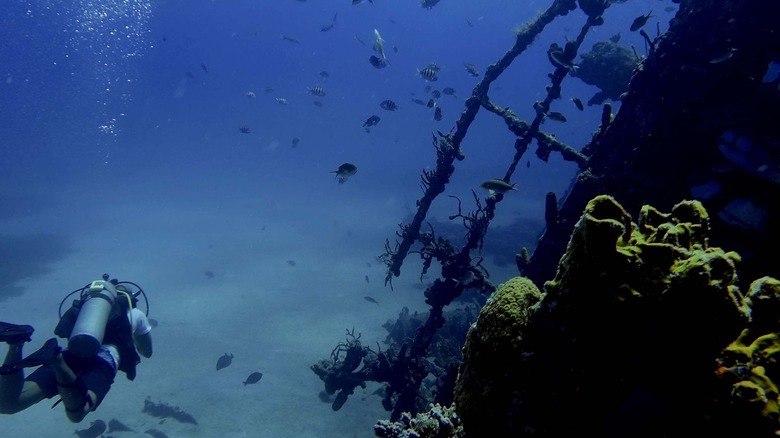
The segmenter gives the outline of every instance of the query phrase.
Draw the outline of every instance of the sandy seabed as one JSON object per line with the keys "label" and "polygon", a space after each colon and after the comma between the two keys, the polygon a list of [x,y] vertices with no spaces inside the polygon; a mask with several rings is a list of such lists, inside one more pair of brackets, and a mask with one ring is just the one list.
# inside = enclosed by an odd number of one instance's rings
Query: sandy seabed
{"label": "sandy seabed", "polygon": [[[80,424],[69,423],[61,406],[50,409],[55,397],[12,416],[0,416],[3,437],[73,437],[74,431],[88,428],[92,421],[117,419],[134,431],[109,433],[115,437],[151,436],[145,432],[153,428],[171,437],[319,437],[372,437],[374,422],[388,417],[374,383],[356,391],[341,410],[334,412],[329,403],[319,399],[324,386],[309,366],[326,357],[353,327],[365,344],[381,343],[387,334],[381,323],[395,318],[403,305],[424,312],[419,259],[410,257],[401,277],[394,281],[394,290],[384,286],[385,266],[377,260],[387,236],[391,238],[404,213],[391,199],[369,200],[359,213],[349,213],[351,204],[329,202],[317,211],[313,202],[295,207],[260,199],[184,199],[155,202],[128,196],[125,202],[92,217],[87,216],[55,231],[69,233],[73,248],[67,256],[51,264],[48,274],[23,280],[24,295],[3,300],[1,320],[35,325],[37,331],[25,350],[30,353],[52,335],[61,298],[106,272],[122,280],[134,281],[144,288],[150,300],[149,316],[159,323],[153,330],[154,356],[141,362],[136,380],[130,383],[121,372],[103,403]],[[142,412],[146,398],[155,403],[166,403],[194,416],[198,424],[181,423],[171,418],[162,420]],[[33,216],[22,219],[32,230],[46,227],[47,219]],[[235,355],[231,365],[216,371],[216,360],[225,353]],[[255,370],[264,373],[260,383],[245,386],[242,382]],[[79,212],[78,198],[69,203]],[[363,299],[372,295],[379,305]]]}

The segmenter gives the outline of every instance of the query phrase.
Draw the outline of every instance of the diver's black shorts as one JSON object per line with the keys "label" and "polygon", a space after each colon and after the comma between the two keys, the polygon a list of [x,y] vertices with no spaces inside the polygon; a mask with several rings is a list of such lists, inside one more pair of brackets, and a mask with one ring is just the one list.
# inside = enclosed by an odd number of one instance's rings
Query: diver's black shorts
{"label": "diver's black shorts", "polygon": [[[114,380],[115,374],[113,367],[97,356],[85,359],[76,356],[67,351],[62,353],[66,363],[82,382],[87,389],[95,393],[97,398],[94,402],[93,410],[98,407],[109,390]],[[42,366],[29,375],[25,380],[37,383],[47,398],[51,398],[59,394],[56,379],[54,372],[51,368]]]}

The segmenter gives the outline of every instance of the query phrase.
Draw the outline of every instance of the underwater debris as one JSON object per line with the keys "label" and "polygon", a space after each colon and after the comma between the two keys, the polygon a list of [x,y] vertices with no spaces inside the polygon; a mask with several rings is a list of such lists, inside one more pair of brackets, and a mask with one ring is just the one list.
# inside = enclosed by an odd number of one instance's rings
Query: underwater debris
{"label": "underwater debris", "polygon": [[74,433],[80,438],[96,438],[105,432],[107,427],[106,424],[103,420],[96,420],[91,423],[90,427],[84,429],[76,430]]}
{"label": "underwater debris", "polygon": [[155,429],[147,429],[144,433],[148,434],[154,438],[168,438],[167,434],[159,430]]}
{"label": "underwater debris", "polygon": [[113,418],[109,421],[108,426],[107,433],[115,432],[128,431],[133,431],[133,429],[125,425],[118,420]]}
{"label": "underwater debris", "polygon": [[182,410],[177,406],[172,406],[165,403],[153,403],[150,398],[147,397],[144,402],[144,407],[142,412],[157,418],[171,418],[179,422],[198,425],[198,424],[195,418],[190,414]]}

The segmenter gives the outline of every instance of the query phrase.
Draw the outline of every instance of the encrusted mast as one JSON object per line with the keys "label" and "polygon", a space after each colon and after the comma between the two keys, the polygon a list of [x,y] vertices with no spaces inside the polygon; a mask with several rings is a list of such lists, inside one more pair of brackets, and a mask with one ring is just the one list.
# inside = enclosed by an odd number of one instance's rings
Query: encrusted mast
{"label": "encrusted mast", "polygon": [[[416,413],[430,401],[420,396],[423,379],[433,371],[425,360],[437,331],[445,324],[444,309],[467,289],[478,289],[486,295],[495,290],[481,264],[481,257],[472,253],[480,251],[490,222],[494,218],[496,206],[503,198],[503,194],[495,193],[487,197],[484,206],[474,193],[475,211],[464,214],[458,199],[458,213],[450,216],[450,221],[460,217],[467,231],[465,244],[458,249],[446,239],[437,237],[432,227],[429,232],[420,230],[434,199],[443,192],[455,170],[455,161],[465,160],[461,144],[478,111],[483,108],[503,118],[509,130],[517,136],[514,146],[515,153],[503,179],[508,183],[532,141],[537,143],[536,155],[545,162],[553,151],[560,153],[563,159],[574,162],[583,170],[587,165],[587,157],[539,129],[553,101],[560,98],[561,84],[573,67],[573,62],[589,28],[603,24],[602,14],[611,3],[607,0],[581,0],[579,4],[587,18],[576,40],[566,42],[562,48],[554,44],[547,53],[553,68],[545,99],[534,104],[536,116],[530,123],[523,121],[507,108],[501,108],[488,98],[489,87],[554,19],[576,9],[579,2],[572,0],[555,0],[549,8],[517,31],[514,46],[485,71],[483,79],[476,85],[452,131],[448,135],[437,131],[432,140],[436,153],[436,165],[433,170],[424,170],[421,176],[422,197],[416,202],[417,212],[410,223],[400,225],[399,240],[393,246],[387,241],[383,258],[388,267],[385,283],[392,286],[392,278],[399,275],[406,256],[411,253],[418,253],[423,260],[423,274],[427,271],[434,259],[441,265],[441,277],[425,290],[426,303],[431,307],[427,319],[417,329],[412,340],[401,345],[397,352],[392,347],[384,352],[362,346],[354,332],[348,332],[347,341],[338,346],[330,360],[323,360],[311,367],[325,383],[327,394],[337,394],[332,407],[339,410],[356,386],[365,386],[366,380],[388,383],[383,404],[391,412],[391,419],[398,419],[403,412]],[[451,397],[456,367],[440,370],[437,399],[446,400]],[[557,204],[553,195],[552,202],[548,202],[548,216],[554,217]],[[412,249],[417,242],[421,246],[419,250]]]}
{"label": "encrusted mast", "polygon": [[[450,219],[460,218],[467,230],[465,243],[459,249],[431,229],[421,231],[432,201],[443,192],[455,170],[455,161],[466,159],[460,145],[481,107],[501,117],[516,136],[515,153],[503,179],[508,184],[519,162],[535,139],[537,156],[545,162],[554,151],[581,169],[561,205],[551,192],[545,202],[545,230],[531,256],[524,250],[516,263],[529,284],[541,285],[553,278],[580,215],[594,196],[608,194],[636,211],[647,202],[667,210],[693,194],[711,212],[710,244],[735,248],[740,252],[740,278],[780,277],[774,255],[780,239],[777,223],[780,213],[777,191],[780,180],[780,109],[780,42],[777,17],[780,7],[776,1],[684,0],[668,31],[654,39],[642,31],[649,55],[636,69],[639,56],[609,40],[596,43],[591,54],[601,49],[610,55],[607,87],[589,81],[588,53],[573,71],[573,63],[588,30],[603,23],[602,14],[610,4],[625,0],[555,0],[547,10],[518,31],[515,45],[489,68],[466,102],[466,107],[450,133],[433,135],[437,158],[435,169],[422,173],[423,196],[417,201],[417,212],[409,224],[401,224],[396,245],[386,244],[387,284],[399,274],[407,254],[416,253],[422,257],[424,274],[436,259],[442,273],[424,293],[430,310],[426,320],[415,320],[404,307],[392,331],[401,333],[384,351],[363,346],[352,330],[329,358],[311,367],[325,383],[325,393],[336,396],[332,407],[339,410],[354,389],[371,381],[387,383],[383,405],[396,423],[377,426],[378,436],[406,436],[394,432],[399,420],[427,409],[432,400],[442,407],[457,406],[459,416],[480,405],[452,404],[456,377],[462,387],[464,376],[457,374],[460,348],[448,363],[439,356],[442,333],[452,332],[452,312],[444,309],[468,288],[488,294],[495,290],[474,251],[479,251],[502,194],[488,195],[483,204],[474,193],[475,210],[463,214],[459,199],[458,210]],[[553,44],[546,54],[553,67],[545,99],[533,104],[537,114],[529,124],[488,99],[489,86],[554,19],[578,8],[588,16],[577,39],[560,46]],[[543,118],[552,116],[549,105],[560,96],[562,80],[570,74],[602,89],[589,103],[621,98],[621,111],[613,118],[611,104],[603,105],[601,126],[580,153],[539,130]],[[553,427],[569,427],[559,421],[561,394],[575,387],[576,412],[583,409],[579,383],[556,381],[564,389],[550,391],[545,382],[561,379],[557,368],[548,379],[530,379],[543,386],[537,394],[550,400],[549,409],[542,408]],[[575,338],[580,334],[558,328],[572,322],[564,319],[554,326],[547,317],[539,319],[543,329]],[[570,360],[540,360],[538,373],[549,372],[551,363],[571,373]],[[539,351],[554,356],[565,350],[550,346],[546,337],[540,339]],[[498,408],[534,417],[537,411],[519,410],[511,403]],[[631,83],[624,95],[614,86],[617,77]],[[744,368],[730,363],[722,367],[729,372]],[[440,420],[447,408],[429,411]],[[503,373],[488,373],[483,376],[509,376],[516,368]],[[431,386],[426,378],[432,374],[438,380]],[[603,371],[603,363],[597,362],[592,369]],[[599,378],[592,383],[596,389],[604,380]],[[516,377],[526,382],[528,372]],[[631,362],[644,366],[649,360]],[[713,431],[723,426],[716,421]],[[522,353],[512,357],[525,360]],[[743,351],[742,343],[733,349]]]}

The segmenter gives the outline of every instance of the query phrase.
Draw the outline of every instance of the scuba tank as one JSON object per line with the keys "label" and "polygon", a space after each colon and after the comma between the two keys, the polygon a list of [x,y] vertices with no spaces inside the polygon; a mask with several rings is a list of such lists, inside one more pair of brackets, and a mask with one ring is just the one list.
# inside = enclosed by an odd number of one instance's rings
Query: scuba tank
{"label": "scuba tank", "polygon": [[95,356],[98,352],[103,341],[107,322],[111,313],[112,307],[117,297],[117,292],[114,284],[108,280],[108,276],[104,275],[102,280],[93,281],[89,286],[75,322],[69,336],[68,349],[77,356],[85,358]]}

